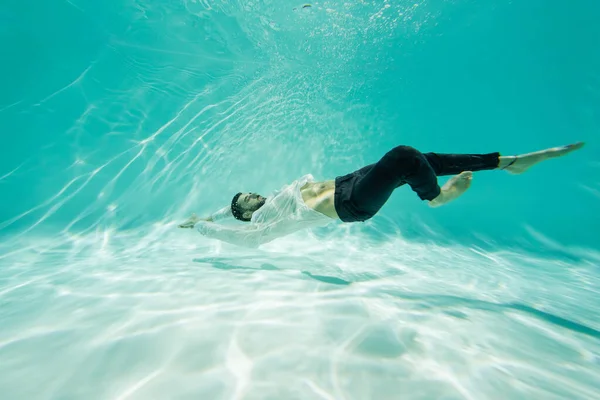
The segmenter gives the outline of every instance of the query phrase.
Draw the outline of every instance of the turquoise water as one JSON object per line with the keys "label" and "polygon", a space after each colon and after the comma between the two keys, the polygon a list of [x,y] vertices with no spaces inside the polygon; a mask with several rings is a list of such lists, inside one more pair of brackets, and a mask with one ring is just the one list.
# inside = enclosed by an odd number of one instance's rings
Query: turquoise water
{"label": "turquoise water", "polygon": [[[31,3],[10,0],[0,3],[1,82],[0,101],[0,388],[3,399],[591,399],[600,394],[600,146],[596,141],[600,127],[600,2],[589,0],[572,2],[491,0],[314,2],[310,8],[293,1],[104,1],[66,0]],[[241,249],[175,228],[191,211],[206,215],[228,203],[233,193],[244,190],[267,194],[307,173],[326,180],[372,163],[396,144],[409,144],[424,151],[521,153],[580,141],[588,142],[578,153],[542,164],[518,177],[495,171],[477,173],[467,194],[439,210],[427,207],[407,188],[399,189],[376,217],[365,224],[338,224],[285,237],[256,250]]]}

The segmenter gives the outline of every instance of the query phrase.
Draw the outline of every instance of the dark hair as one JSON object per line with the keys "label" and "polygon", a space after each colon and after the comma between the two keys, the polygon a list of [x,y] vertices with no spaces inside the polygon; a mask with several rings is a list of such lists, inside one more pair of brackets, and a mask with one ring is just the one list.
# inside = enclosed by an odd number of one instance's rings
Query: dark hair
{"label": "dark hair", "polygon": [[237,201],[242,194],[243,193],[239,192],[233,198],[231,203],[231,207],[232,215],[237,219],[241,221],[247,222],[252,220],[249,218],[245,218],[244,219],[243,214],[245,210],[237,203]]}

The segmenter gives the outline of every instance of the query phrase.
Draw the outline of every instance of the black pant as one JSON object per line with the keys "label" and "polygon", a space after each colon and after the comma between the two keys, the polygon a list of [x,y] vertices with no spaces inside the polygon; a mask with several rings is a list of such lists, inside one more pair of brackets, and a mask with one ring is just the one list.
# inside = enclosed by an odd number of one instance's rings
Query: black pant
{"label": "black pant", "polygon": [[499,166],[499,152],[484,154],[451,154],[423,153],[409,146],[398,146],[387,153],[376,163],[362,168],[348,175],[336,177],[335,202],[335,208],[341,220],[345,222],[365,221],[375,215],[386,202],[397,187],[408,184],[417,195],[423,200],[432,200],[440,194],[440,188],[437,181],[437,176],[455,175],[465,171],[493,170]]}

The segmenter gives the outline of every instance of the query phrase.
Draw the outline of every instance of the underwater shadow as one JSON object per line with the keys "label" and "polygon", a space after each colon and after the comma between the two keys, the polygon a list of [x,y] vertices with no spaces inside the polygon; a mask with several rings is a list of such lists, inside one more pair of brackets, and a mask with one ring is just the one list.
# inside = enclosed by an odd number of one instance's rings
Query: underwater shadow
{"label": "underwater shadow", "polygon": [[[229,270],[236,271],[234,270],[250,271],[279,271],[292,270],[290,269],[283,269],[275,266],[269,263],[263,263],[258,267],[251,267],[228,264],[216,258],[194,258],[193,262],[203,263],[207,264],[214,268],[222,270]],[[347,286],[351,284],[352,282],[333,276],[319,275],[306,271],[299,271],[304,275],[314,280],[329,284]]]}
{"label": "underwater shadow", "polygon": [[[490,311],[495,312],[517,311],[522,314],[526,314],[535,318],[560,327],[598,339],[600,339],[600,331],[585,325],[538,309],[525,304],[513,302],[509,303],[495,303],[482,300],[465,298],[447,295],[417,295],[400,293],[396,291],[385,291],[386,294],[406,300],[425,301],[424,303],[420,303],[419,307],[423,309],[437,309],[442,310],[443,308],[461,306],[469,309]],[[449,310],[445,313],[461,318],[467,318],[467,316],[456,310]]]}
{"label": "underwater shadow", "polygon": [[[580,323],[538,309],[522,303],[513,302],[507,303],[497,303],[481,300],[448,295],[425,295],[403,293],[395,290],[382,289],[379,293],[386,294],[398,298],[417,302],[417,307],[421,309],[431,309],[440,311],[458,318],[468,319],[467,315],[460,311],[452,308],[463,307],[467,309],[480,310],[503,313],[507,311],[516,311],[546,322],[596,339],[600,339],[600,331]],[[249,267],[230,264],[222,261],[230,261],[229,259],[215,258],[194,258],[193,262],[204,263],[216,269],[235,271],[237,270],[253,272],[260,271],[289,271],[293,269],[283,269],[269,263],[263,263],[258,267]],[[350,286],[353,282],[334,276],[319,275],[306,271],[300,271],[302,275],[314,280],[333,285]]]}

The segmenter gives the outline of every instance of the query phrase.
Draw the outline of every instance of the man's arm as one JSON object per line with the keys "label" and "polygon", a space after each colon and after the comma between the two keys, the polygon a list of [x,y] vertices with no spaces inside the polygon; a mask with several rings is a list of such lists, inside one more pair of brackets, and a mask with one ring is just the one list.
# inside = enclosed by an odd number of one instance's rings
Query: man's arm
{"label": "man's arm", "polygon": [[209,222],[213,222],[225,219],[233,216],[230,206],[226,206],[206,218],[202,218],[198,217],[195,213],[187,220],[183,223],[179,225],[178,224],[179,228],[193,228],[195,224],[201,221]]}
{"label": "man's arm", "polygon": [[265,224],[250,224],[242,226],[230,226],[201,221],[194,226],[202,235],[236,245],[247,247],[255,248],[276,238],[277,236],[271,235],[273,226]]}
{"label": "man's arm", "polygon": [[204,221],[213,222],[228,218],[233,217],[230,206],[226,206],[219,210],[214,213],[204,220]]}

